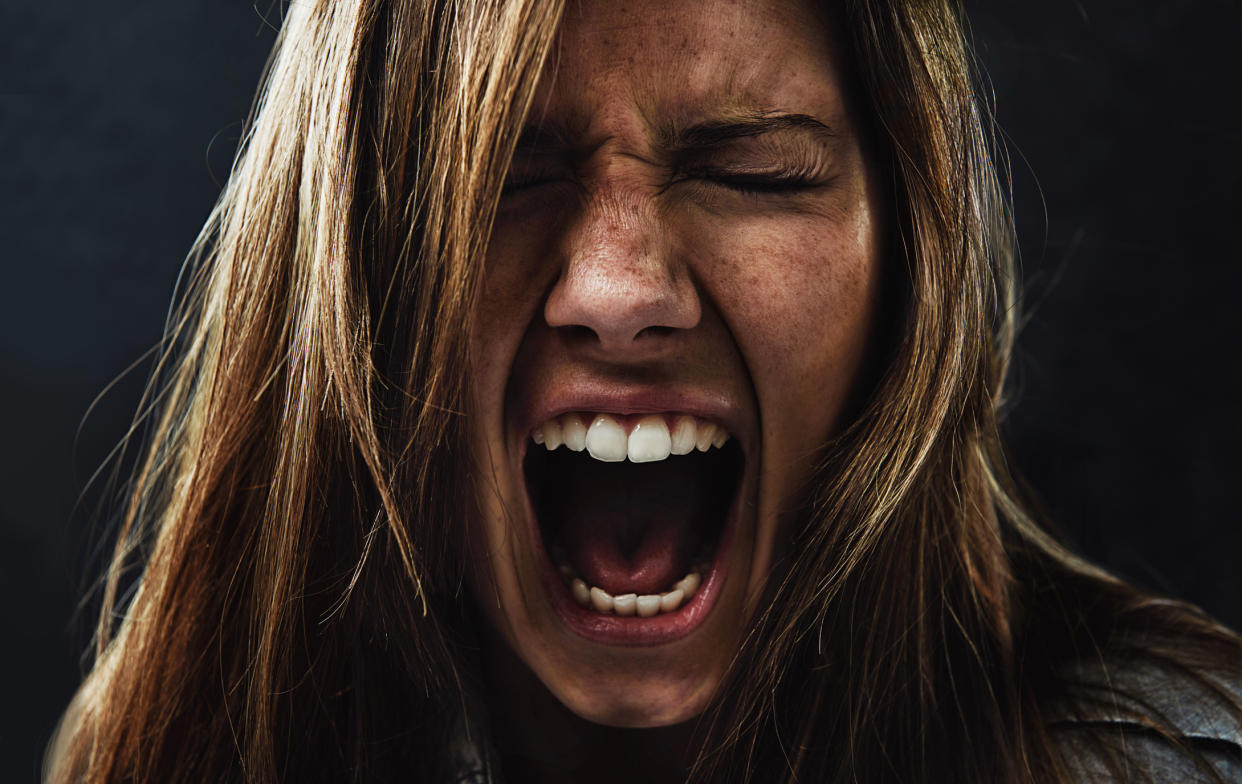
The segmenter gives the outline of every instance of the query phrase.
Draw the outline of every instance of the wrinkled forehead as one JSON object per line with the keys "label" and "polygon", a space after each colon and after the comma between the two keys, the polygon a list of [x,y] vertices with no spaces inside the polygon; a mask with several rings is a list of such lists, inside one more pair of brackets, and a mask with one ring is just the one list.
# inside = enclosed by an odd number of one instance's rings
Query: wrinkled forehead
{"label": "wrinkled forehead", "polygon": [[750,115],[774,112],[799,112],[815,115],[839,125],[844,104],[838,59],[826,15],[806,3],[775,0],[621,0],[572,0],[566,10],[554,52],[545,69],[530,119],[535,125],[555,124],[579,138],[597,133],[616,133],[618,126],[642,124],[663,130],[665,124],[688,124],[725,115]]}

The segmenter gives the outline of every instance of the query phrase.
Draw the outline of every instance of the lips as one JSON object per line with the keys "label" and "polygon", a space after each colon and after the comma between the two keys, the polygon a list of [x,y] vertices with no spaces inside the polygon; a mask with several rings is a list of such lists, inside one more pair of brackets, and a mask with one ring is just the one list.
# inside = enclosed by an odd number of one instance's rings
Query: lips
{"label": "lips", "polygon": [[522,450],[528,512],[550,602],[567,625],[586,637],[613,644],[651,644],[670,641],[689,633],[704,620],[724,582],[745,461],[742,449],[722,423],[685,411],[631,412],[568,410],[545,418],[532,428]]}

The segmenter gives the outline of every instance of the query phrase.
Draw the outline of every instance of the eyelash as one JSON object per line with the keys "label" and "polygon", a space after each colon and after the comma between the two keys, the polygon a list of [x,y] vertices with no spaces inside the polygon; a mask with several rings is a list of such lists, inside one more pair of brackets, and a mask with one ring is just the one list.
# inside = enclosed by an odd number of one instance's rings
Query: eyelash
{"label": "eyelash", "polygon": [[707,172],[696,175],[696,179],[701,179],[744,195],[776,195],[789,194],[810,188],[817,184],[815,180],[809,172],[796,171],[792,172],[760,173],[756,174],[724,174]]}
{"label": "eyelash", "polygon": [[[694,181],[727,189],[736,193],[749,196],[788,195],[813,187],[819,184],[813,172],[802,170],[789,170],[773,172],[737,173],[709,170],[686,172],[678,181]],[[524,177],[506,179],[502,189],[502,195],[508,195],[557,182],[565,178],[561,174],[541,171]]]}
{"label": "eyelash", "polygon": [[540,173],[534,176],[521,178],[506,178],[501,191],[502,196],[511,194],[559,181],[563,178],[546,175],[548,174]]}

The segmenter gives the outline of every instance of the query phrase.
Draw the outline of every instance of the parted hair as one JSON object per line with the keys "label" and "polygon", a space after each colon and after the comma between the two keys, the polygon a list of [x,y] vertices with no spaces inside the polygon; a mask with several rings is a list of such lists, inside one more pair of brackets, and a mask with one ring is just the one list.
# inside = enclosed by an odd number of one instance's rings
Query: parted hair
{"label": "parted hair", "polygon": [[[125,488],[113,559],[103,583],[93,663],[48,752],[47,782],[450,780],[448,749],[478,677],[464,529],[473,499],[471,458],[466,452],[468,337],[491,225],[508,164],[556,35],[563,0],[310,0],[290,4],[230,178],[193,251],[152,382],[138,415],[144,455]],[[854,101],[888,200],[886,318],[874,375],[851,420],[826,447],[770,591],[716,701],[699,723],[700,754],[689,776],[700,781],[1068,781],[1058,722],[1085,710],[1091,691],[1072,674],[1081,663],[1145,662],[1188,677],[1240,666],[1239,640],[1193,608],[1141,593],[1075,557],[1030,514],[1007,465],[998,426],[1018,312],[1014,246],[1000,149],[980,92],[965,20],[954,0],[842,0],[827,5],[847,57]],[[1112,766],[1126,762],[1102,732],[1096,744]],[[1152,727],[1175,736],[1154,714]]]}

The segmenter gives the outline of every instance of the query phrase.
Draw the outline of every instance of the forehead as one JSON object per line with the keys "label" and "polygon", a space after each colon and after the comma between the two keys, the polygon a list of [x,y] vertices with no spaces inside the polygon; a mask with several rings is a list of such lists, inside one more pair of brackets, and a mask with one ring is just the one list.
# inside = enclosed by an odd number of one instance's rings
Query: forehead
{"label": "forehead", "polygon": [[839,122],[842,100],[837,54],[825,15],[805,3],[774,0],[581,0],[571,0],[536,100],[534,119],[541,124],[551,122],[584,136],[605,126],[641,123],[656,128],[668,123],[689,123],[729,115],[754,115],[775,112],[800,112]]}

